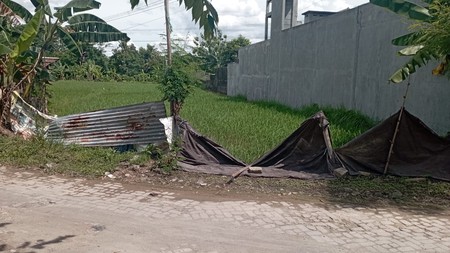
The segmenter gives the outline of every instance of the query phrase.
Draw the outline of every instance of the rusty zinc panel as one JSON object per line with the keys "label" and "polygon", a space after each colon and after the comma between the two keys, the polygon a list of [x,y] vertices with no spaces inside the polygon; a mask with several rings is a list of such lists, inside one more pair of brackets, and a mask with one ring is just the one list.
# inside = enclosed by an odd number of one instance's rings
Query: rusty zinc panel
{"label": "rusty zinc panel", "polygon": [[163,124],[158,119],[166,117],[165,107],[163,102],[153,102],[121,107],[98,111],[66,116],[58,118],[51,122],[47,134],[47,139],[57,141],[61,141],[65,144],[77,144],[85,146],[100,146],[111,147],[132,144],[155,144],[165,141],[166,137]]}

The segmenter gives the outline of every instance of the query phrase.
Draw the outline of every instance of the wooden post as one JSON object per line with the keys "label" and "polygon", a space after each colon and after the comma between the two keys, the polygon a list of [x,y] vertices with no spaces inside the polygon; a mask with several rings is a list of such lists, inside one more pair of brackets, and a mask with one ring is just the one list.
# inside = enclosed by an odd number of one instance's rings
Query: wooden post
{"label": "wooden post", "polygon": [[406,89],[405,94],[403,97],[403,101],[401,109],[398,117],[396,126],[393,137],[391,141],[391,143],[387,159],[384,170],[383,175],[385,175],[387,174],[389,165],[393,151],[393,150],[398,133],[402,117],[404,110],[405,105],[410,84],[410,80],[408,80],[407,88]]}
{"label": "wooden post", "polygon": [[[171,28],[169,6],[169,0],[164,0],[165,16],[166,33],[167,53],[167,67],[171,69],[172,63],[172,57],[171,36]],[[177,121],[178,111],[176,101],[169,101],[170,103],[170,115],[171,115],[173,119],[172,130],[172,136],[174,142],[177,136],[178,138],[178,132]]]}
{"label": "wooden post", "polygon": [[332,144],[329,132],[328,122],[326,122],[325,117],[323,114],[320,120],[320,123],[323,130],[323,135],[327,149],[328,157],[330,160],[332,157],[333,151]]}
{"label": "wooden post", "polygon": [[170,67],[172,64],[172,58],[171,39],[171,26],[170,22],[169,5],[169,0],[164,0],[165,11],[166,29],[167,50],[167,65]]}

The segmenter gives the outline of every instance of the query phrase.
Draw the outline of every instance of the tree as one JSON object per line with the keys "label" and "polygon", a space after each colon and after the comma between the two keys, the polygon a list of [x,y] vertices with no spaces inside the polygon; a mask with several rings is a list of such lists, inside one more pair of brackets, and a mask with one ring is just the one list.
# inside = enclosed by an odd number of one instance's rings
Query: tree
{"label": "tree", "polygon": [[147,44],[146,48],[139,47],[138,51],[141,58],[142,57],[144,62],[143,69],[144,73],[148,73],[151,74],[156,71],[160,69],[164,64],[164,59],[160,52],[158,51],[156,47],[151,45]]}
{"label": "tree", "polygon": [[200,34],[200,37],[195,37],[194,40],[195,47],[193,49],[193,53],[199,58],[201,63],[202,69],[208,73],[215,73],[216,70],[224,65],[225,61],[224,57],[224,53],[226,49],[226,40],[227,36],[223,35],[221,31],[218,31],[217,36],[213,37],[206,37],[204,34]]}
{"label": "tree", "polygon": [[399,51],[399,55],[404,56],[411,56],[410,60],[390,77],[390,81],[394,83],[398,83],[404,80],[417,69],[427,64],[430,60],[434,59],[440,61],[439,65],[433,70],[433,74],[438,75],[449,74],[450,50],[450,2],[447,0],[423,0],[424,4],[423,6],[402,0],[370,0],[371,3],[388,9],[400,15],[416,21],[411,27],[414,31],[408,34],[399,37],[392,40],[392,43],[397,46],[405,46],[407,47]]}
{"label": "tree", "polygon": [[251,43],[249,39],[244,37],[243,35],[239,35],[237,38],[233,39],[229,42],[226,43],[225,57],[225,62],[227,63],[238,62],[238,52],[240,48],[250,45]]}
{"label": "tree", "polygon": [[89,61],[93,62],[104,70],[108,70],[109,64],[109,59],[104,53],[104,48],[100,44],[84,42],[78,42],[79,47],[82,53],[81,55],[77,53],[76,54],[68,50],[66,46],[61,42],[57,38],[47,50],[47,55],[59,58],[59,63],[68,67],[79,65],[85,62]]}
{"label": "tree", "polygon": [[34,16],[23,6],[11,0],[1,0],[0,5],[0,15],[3,20],[0,35],[0,88],[2,96],[0,106],[0,126],[8,125],[9,121],[9,112],[11,104],[11,93],[17,89],[23,97],[30,102],[36,101],[30,98],[36,95],[43,99],[45,103],[46,86],[49,82],[48,73],[42,61],[50,46],[57,38],[65,44],[69,50],[82,56],[82,51],[78,43],[79,41],[90,42],[104,42],[129,39],[126,34],[121,32],[93,14],[80,13],[88,10],[100,8],[100,3],[94,0],[72,0],[64,6],[56,8],[53,12],[47,0],[30,0],[35,8]]}
{"label": "tree", "polygon": [[118,49],[113,49],[113,54],[110,59],[110,64],[111,68],[115,69],[116,73],[123,75],[129,76],[133,76],[138,74],[142,72],[144,65],[144,59],[140,55],[136,48],[133,44],[129,45],[125,42],[121,42]]}
{"label": "tree", "polygon": [[193,53],[200,59],[202,68],[205,71],[209,73],[215,73],[218,68],[225,67],[230,63],[238,61],[238,52],[239,48],[250,45],[250,40],[241,35],[239,37],[227,42],[227,36],[222,34],[219,30],[216,37],[207,37],[202,34],[194,39],[195,46],[193,49]]}

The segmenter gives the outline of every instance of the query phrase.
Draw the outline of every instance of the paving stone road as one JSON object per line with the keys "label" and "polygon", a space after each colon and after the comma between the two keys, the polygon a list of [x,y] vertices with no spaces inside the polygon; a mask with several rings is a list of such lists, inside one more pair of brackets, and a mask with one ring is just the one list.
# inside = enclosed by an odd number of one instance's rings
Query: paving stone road
{"label": "paving stone road", "polygon": [[189,193],[157,192],[149,188],[132,189],[126,185],[112,181],[99,181],[93,182],[83,179],[69,179],[56,176],[40,176],[26,171],[14,172],[0,166],[0,252],[180,252],[450,252],[450,217],[440,214],[429,214],[378,208],[350,208],[333,204],[323,205],[285,202],[277,200],[261,202],[244,200],[213,201],[187,197]]}

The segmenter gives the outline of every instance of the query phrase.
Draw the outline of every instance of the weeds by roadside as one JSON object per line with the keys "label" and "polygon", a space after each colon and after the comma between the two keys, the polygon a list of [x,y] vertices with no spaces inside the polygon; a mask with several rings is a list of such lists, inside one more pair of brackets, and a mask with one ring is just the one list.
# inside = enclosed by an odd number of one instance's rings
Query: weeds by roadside
{"label": "weeds by roadside", "polygon": [[[104,173],[112,171],[121,161],[128,160],[132,160],[136,154],[132,153],[120,153],[116,152],[112,149],[102,148],[90,148],[72,145],[73,146],[65,146],[61,144],[48,142],[42,138],[35,138],[30,141],[26,141],[19,138],[10,138],[0,135],[0,163],[4,165],[31,167],[38,167],[52,173],[60,173],[75,176],[83,176],[96,177],[104,175]],[[135,159],[135,163],[142,163],[142,159]]]}
{"label": "weeds by roadside", "polygon": [[330,201],[334,198],[338,201],[343,201],[347,200],[349,203],[371,205],[372,201],[374,205],[379,200],[383,200],[393,202],[400,204],[409,204],[413,203],[417,206],[448,206],[450,199],[450,183],[431,179],[419,178],[410,178],[390,176],[372,176],[366,177],[362,176],[360,177],[347,177],[329,181],[327,184],[327,190],[330,195]]}
{"label": "weeds by roadside", "polygon": [[178,163],[180,160],[182,158],[177,155],[181,151],[180,140],[178,139],[169,146],[167,145],[159,146],[151,144],[147,146],[143,153],[147,154],[155,162],[153,168],[155,170],[160,172],[164,174],[171,174],[174,170],[178,169]]}

